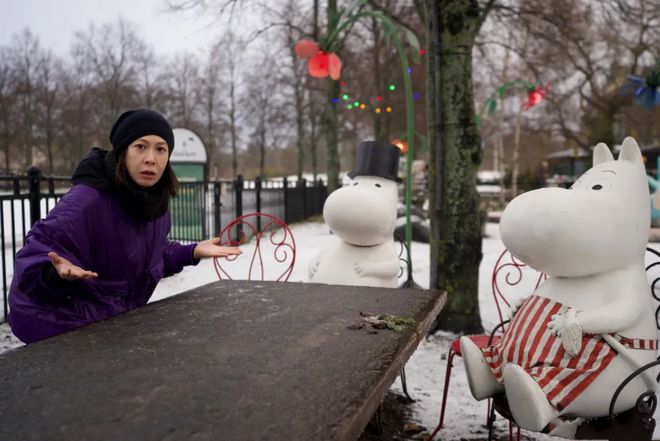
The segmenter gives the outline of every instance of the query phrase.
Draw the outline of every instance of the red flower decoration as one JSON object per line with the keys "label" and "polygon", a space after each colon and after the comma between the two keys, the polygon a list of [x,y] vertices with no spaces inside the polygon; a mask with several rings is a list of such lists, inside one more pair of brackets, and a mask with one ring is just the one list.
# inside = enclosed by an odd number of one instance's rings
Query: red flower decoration
{"label": "red flower decoration", "polygon": [[335,52],[326,52],[322,51],[316,42],[309,40],[300,40],[295,47],[295,51],[299,58],[308,59],[308,72],[312,77],[319,78],[324,78],[329,76],[334,80],[339,80],[341,72],[341,61]]}
{"label": "red flower decoration", "polygon": [[317,54],[320,50],[319,46],[315,41],[307,40],[303,39],[298,42],[295,47],[295,51],[298,57],[305,59],[311,58]]}
{"label": "red flower decoration", "polygon": [[540,103],[548,92],[550,88],[551,82],[547,82],[545,86],[538,86],[532,90],[528,94],[527,100],[522,106],[522,110],[525,111],[531,108]]}

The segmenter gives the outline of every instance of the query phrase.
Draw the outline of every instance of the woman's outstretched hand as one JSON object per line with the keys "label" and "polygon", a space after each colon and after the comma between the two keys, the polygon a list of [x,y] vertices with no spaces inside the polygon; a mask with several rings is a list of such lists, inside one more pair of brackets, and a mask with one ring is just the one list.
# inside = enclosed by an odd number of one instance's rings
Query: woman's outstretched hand
{"label": "woman's outstretched hand", "polygon": [[220,238],[217,237],[212,239],[199,242],[193,252],[193,256],[195,259],[199,259],[211,257],[225,257],[233,255],[239,255],[243,252],[237,247],[229,247],[219,246]]}
{"label": "woman's outstretched hand", "polygon": [[48,254],[54,267],[61,278],[69,281],[81,279],[89,279],[98,277],[97,273],[83,269],[71,263],[71,262],[54,252],[49,252]]}

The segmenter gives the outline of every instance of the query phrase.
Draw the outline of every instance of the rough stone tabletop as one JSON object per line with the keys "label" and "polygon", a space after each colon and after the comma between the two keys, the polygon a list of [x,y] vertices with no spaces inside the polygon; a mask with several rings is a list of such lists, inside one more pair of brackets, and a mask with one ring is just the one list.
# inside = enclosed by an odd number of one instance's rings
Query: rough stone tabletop
{"label": "rough stone tabletop", "polygon": [[[232,440],[356,440],[408,358],[425,335],[444,304],[447,294],[435,290],[370,288],[302,283],[219,281],[41,342],[15,349],[0,356],[0,440]],[[415,324],[400,331],[381,329],[376,332],[367,324],[359,330],[363,312],[414,318]]]}

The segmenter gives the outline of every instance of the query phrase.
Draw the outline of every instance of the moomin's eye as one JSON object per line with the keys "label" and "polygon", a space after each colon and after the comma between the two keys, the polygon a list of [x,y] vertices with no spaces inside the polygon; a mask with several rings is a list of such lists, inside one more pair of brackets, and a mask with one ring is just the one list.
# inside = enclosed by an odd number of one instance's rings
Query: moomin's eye
{"label": "moomin's eye", "polygon": [[379,188],[381,187],[381,184],[377,183],[374,185]]}
{"label": "moomin's eye", "polygon": [[606,179],[600,179],[593,181],[588,185],[587,186],[588,189],[595,191],[606,191],[611,189],[612,187],[612,183],[610,180]]}

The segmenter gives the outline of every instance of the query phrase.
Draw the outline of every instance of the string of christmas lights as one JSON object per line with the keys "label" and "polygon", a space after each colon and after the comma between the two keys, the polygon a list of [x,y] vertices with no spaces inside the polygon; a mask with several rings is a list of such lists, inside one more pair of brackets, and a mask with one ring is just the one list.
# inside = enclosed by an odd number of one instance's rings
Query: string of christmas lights
{"label": "string of christmas lights", "polygon": [[[346,102],[345,109],[350,110],[357,110],[355,109],[365,110],[368,108],[377,114],[383,113],[391,113],[393,110],[393,106],[383,103],[383,96],[379,95],[366,99],[368,100],[353,98],[349,93],[345,93],[331,100],[333,104],[337,105],[341,102]],[[387,92],[394,92],[397,88],[396,84],[390,83],[387,88]],[[422,98],[420,92],[413,92],[413,100],[417,101]],[[426,53],[421,48],[418,53],[422,56]],[[341,89],[345,87],[346,83],[342,81],[340,84]],[[412,67],[408,67],[408,73],[412,75]]]}

